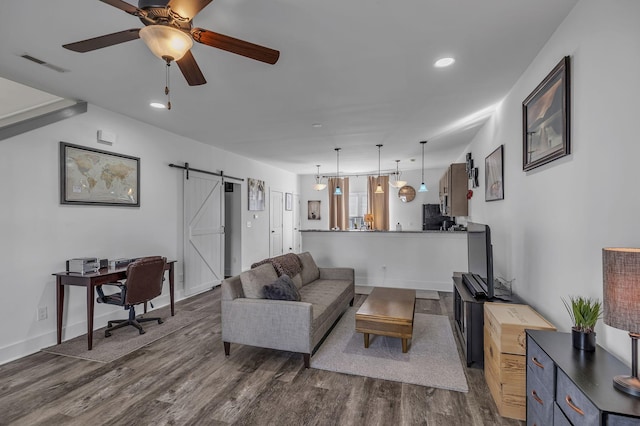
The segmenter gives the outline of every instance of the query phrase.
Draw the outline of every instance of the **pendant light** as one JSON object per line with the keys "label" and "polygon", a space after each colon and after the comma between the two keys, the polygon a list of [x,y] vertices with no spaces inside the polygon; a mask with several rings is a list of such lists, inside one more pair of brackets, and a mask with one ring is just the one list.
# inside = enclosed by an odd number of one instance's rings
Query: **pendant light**
{"label": "pendant light", "polygon": [[375,194],[382,194],[385,192],[384,191],[380,183],[380,150],[383,145],[381,144],[377,144],[378,150],[378,169],[377,186],[375,192]]}
{"label": "pendant light", "polygon": [[408,181],[400,180],[399,179],[400,174],[399,169],[399,164],[400,160],[395,160],[396,162],[396,169],[395,180],[394,182],[390,181],[389,180],[389,185],[396,188],[400,188],[406,185]]}
{"label": "pendant light", "polygon": [[338,196],[342,195],[342,191],[340,187],[339,174],[339,152],[342,148],[335,148],[336,153],[337,157],[337,172],[336,170],[337,185],[334,192],[334,195],[338,195]]}
{"label": "pendant light", "polygon": [[419,188],[418,192],[428,192],[428,190],[424,182],[424,148],[427,141],[421,141],[420,143],[422,146],[422,182]]}
{"label": "pendant light", "polygon": [[324,190],[327,186],[328,185],[320,182],[321,177],[320,179],[319,169],[320,165],[316,165],[317,169],[317,174],[315,178],[315,184],[313,185],[313,189],[317,191],[319,191]]}

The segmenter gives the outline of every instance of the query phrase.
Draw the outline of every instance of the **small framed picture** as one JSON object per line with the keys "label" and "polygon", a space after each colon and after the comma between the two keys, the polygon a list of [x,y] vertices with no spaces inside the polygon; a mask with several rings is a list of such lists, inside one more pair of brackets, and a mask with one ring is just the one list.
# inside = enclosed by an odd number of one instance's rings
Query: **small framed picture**
{"label": "small framed picture", "polygon": [[308,220],[321,220],[320,213],[320,209],[321,201],[319,200],[309,200],[308,203]]}
{"label": "small framed picture", "polygon": [[503,164],[503,145],[501,145],[485,158],[485,201],[495,201],[504,199],[504,194],[503,181],[504,177]]}
{"label": "small framed picture", "polygon": [[293,207],[293,194],[291,193],[285,193],[285,210],[288,211],[292,211]]}

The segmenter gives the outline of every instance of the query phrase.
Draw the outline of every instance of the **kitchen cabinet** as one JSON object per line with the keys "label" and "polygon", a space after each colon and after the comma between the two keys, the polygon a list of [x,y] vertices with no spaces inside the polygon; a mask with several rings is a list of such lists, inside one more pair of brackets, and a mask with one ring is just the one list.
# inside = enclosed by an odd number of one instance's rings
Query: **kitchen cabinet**
{"label": "kitchen cabinet", "polygon": [[468,186],[468,179],[465,163],[453,163],[447,169],[440,180],[439,185],[439,189],[440,203],[442,207],[442,213],[446,216],[468,216],[468,202],[467,198]]}

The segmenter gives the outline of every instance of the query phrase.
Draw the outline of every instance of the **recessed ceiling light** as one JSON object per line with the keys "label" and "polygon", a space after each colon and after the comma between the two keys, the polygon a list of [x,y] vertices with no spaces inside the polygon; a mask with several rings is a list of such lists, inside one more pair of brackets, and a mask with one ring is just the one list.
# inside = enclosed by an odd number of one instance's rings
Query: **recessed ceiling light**
{"label": "recessed ceiling light", "polygon": [[322,126],[322,124],[320,123],[313,123],[312,126],[314,128],[321,128]]}
{"label": "recessed ceiling light", "polygon": [[166,107],[167,106],[161,103],[156,102],[152,102],[151,104],[150,102],[150,106],[154,108],[161,109],[165,109]]}
{"label": "recessed ceiling light", "polygon": [[435,62],[434,66],[437,67],[441,68],[442,67],[446,67],[452,65],[455,61],[455,59],[450,57],[446,57],[440,59]]}

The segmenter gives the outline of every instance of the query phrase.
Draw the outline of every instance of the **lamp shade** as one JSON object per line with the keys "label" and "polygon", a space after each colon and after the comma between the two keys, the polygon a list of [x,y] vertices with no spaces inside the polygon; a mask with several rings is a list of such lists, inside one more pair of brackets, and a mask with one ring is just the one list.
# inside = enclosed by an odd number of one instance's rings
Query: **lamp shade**
{"label": "lamp shade", "polygon": [[149,25],[140,29],[139,34],[142,39],[155,56],[161,59],[170,59],[176,61],[180,60],[193,45],[193,41],[190,35],[173,27],[162,25]]}
{"label": "lamp shade", "polygon": [[364,222],[373,222],[374,219],[373,214],[368,213],[364,215]]}
{"label": "lamp shade", "polygon": [[603,320],[605,324],[632,333],[640,333],[640,248],[603,248]]}
{"label": "lamp shade", "polygon": [[319,191],[324,190],[327,186],[327,184],[322,183],[318,182],[314,184],[313,187],[314,190]]}

